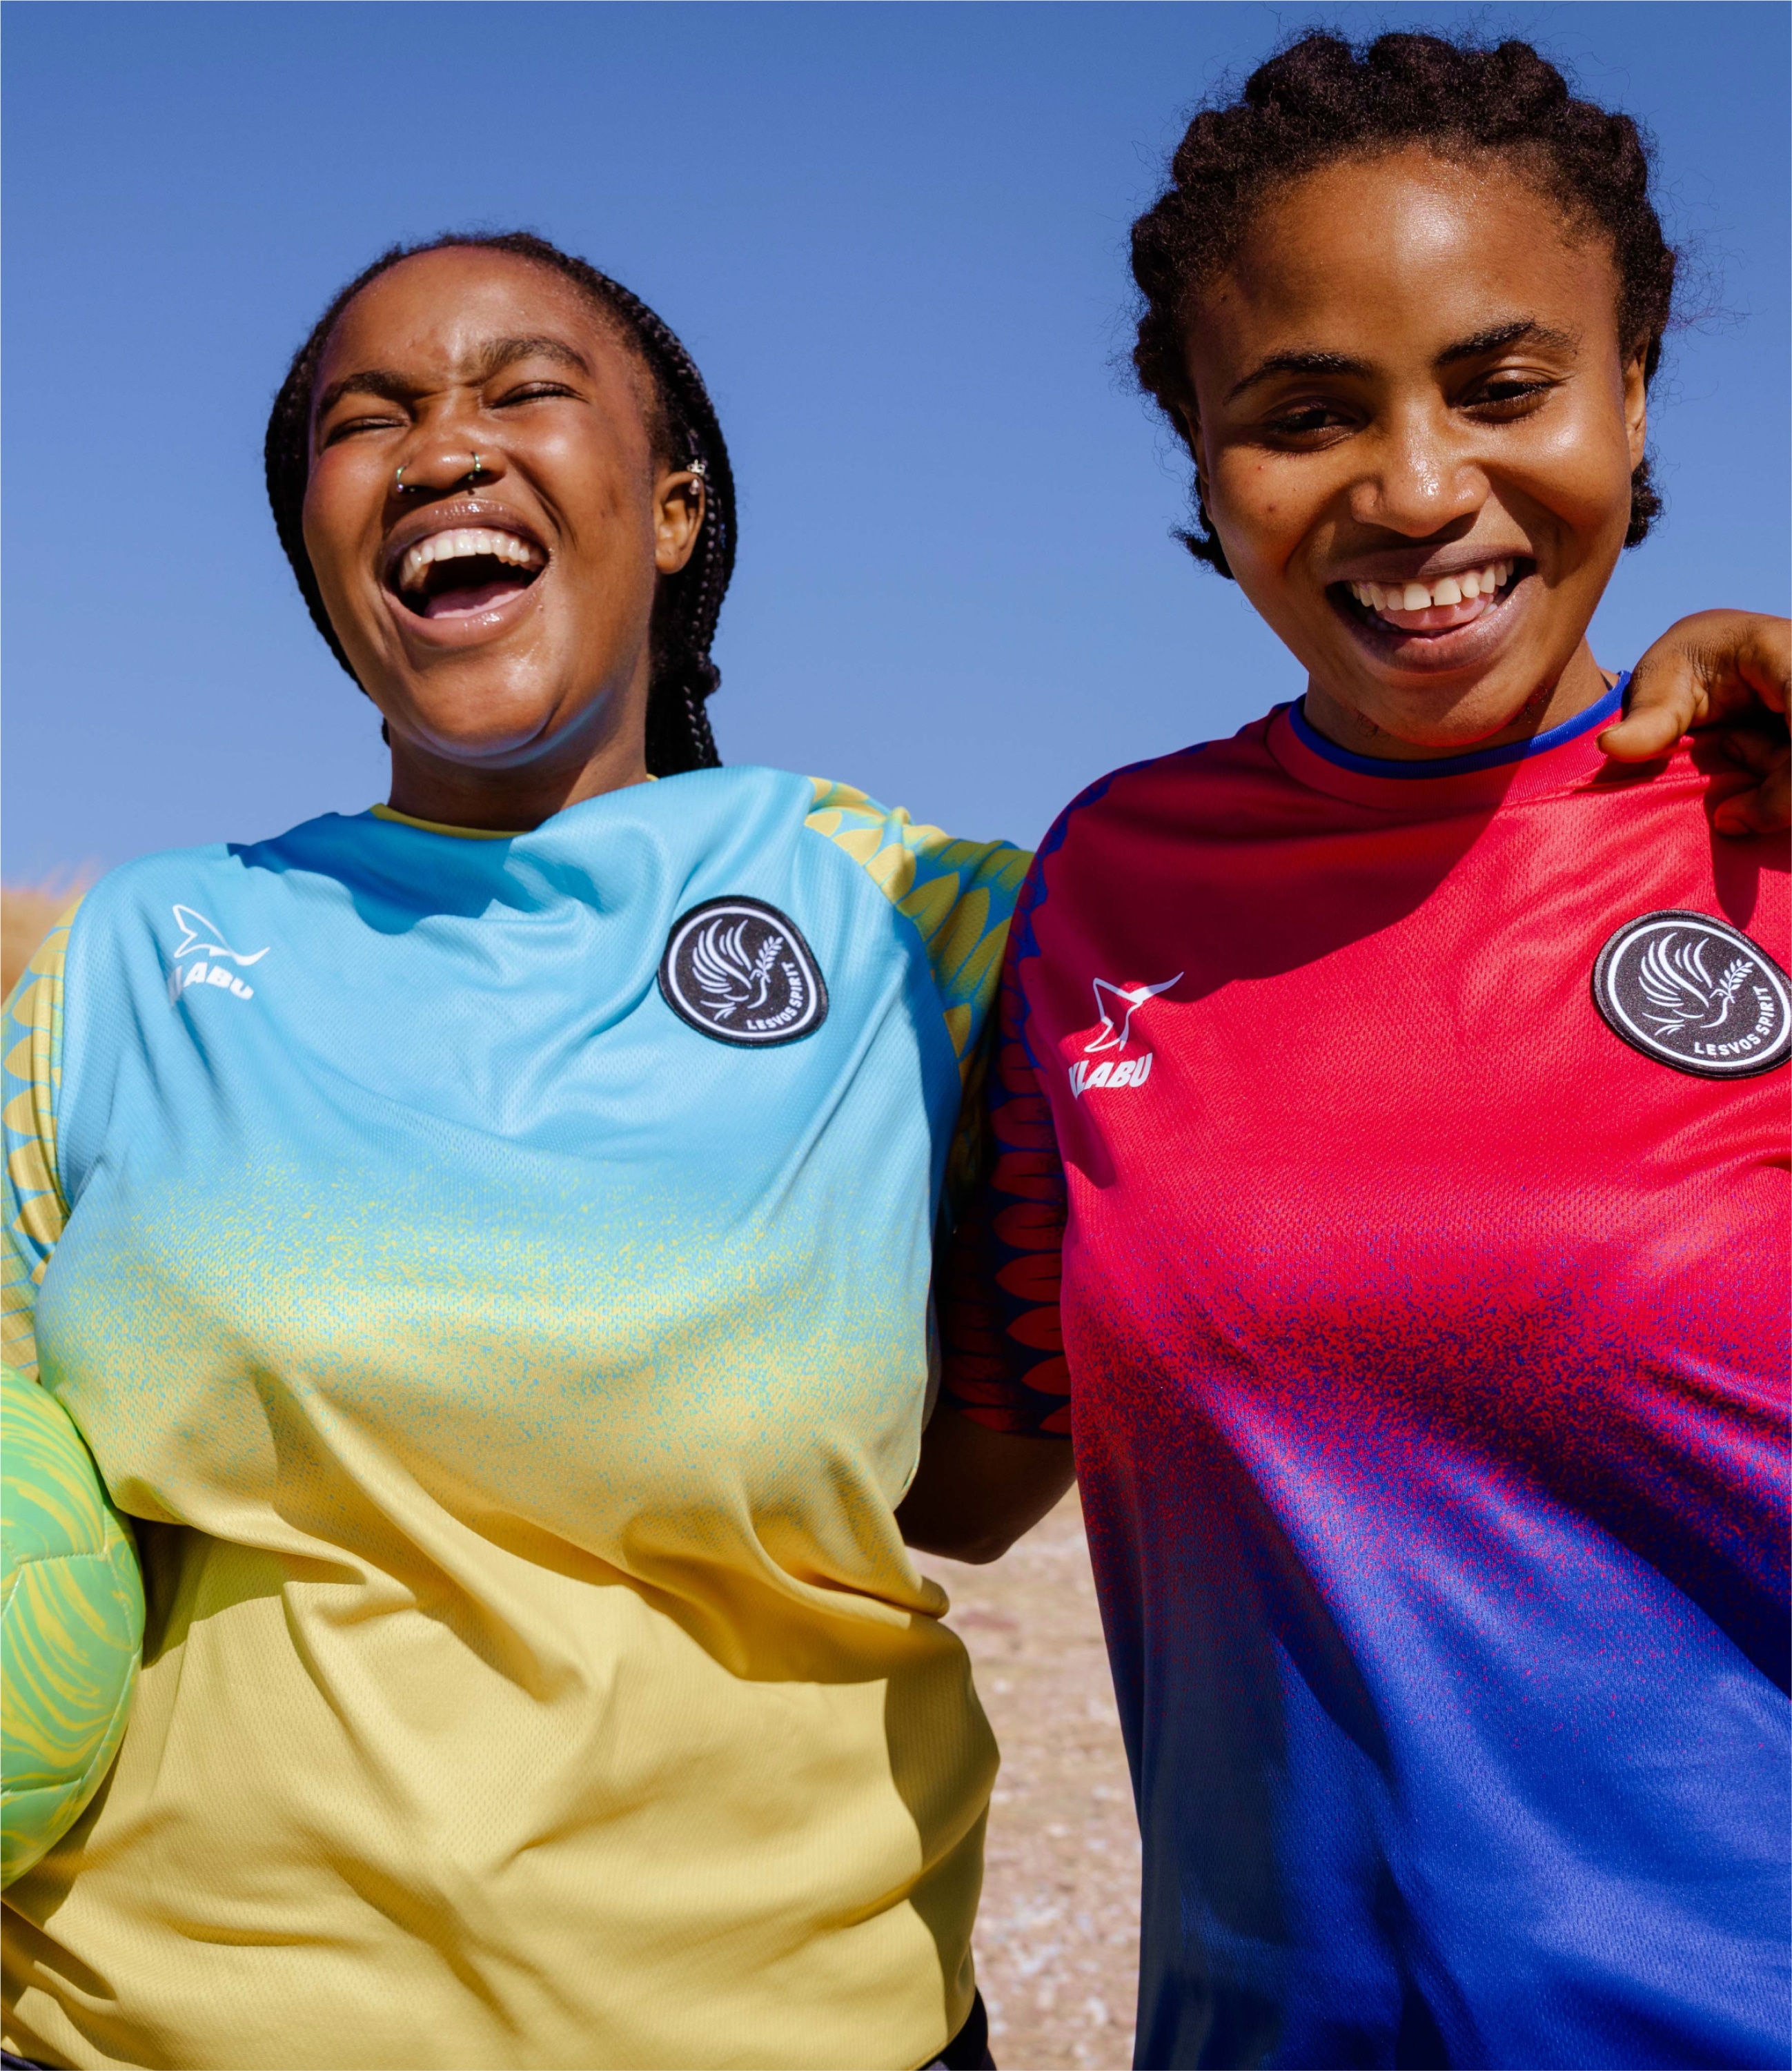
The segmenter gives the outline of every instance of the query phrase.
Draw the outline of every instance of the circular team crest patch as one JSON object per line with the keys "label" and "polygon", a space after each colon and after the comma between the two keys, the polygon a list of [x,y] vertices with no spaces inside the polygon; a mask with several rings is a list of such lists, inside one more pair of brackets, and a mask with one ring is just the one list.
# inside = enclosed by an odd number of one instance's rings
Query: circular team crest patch
{"label": "circular team crest patch", "polygon": [[666,1003],[688,1024],[719,1041],[750,1048],[795,1041],[818,1028],[828,1013],[827,989],[811,950],[793,922],[777,908],[754,898],[739,896],[711,900],[691,908],[675,922],[667,941],[658,978]]}
{"label": "circular team crest patch", "polygon": [[1726,923],[1696,912],[1665,909],[1630,921],[1610,937],[1600,953],[1593,974],[1593,997],[1601,1015],[1617,1034],[1641,1052],[1683,1072],[1716,1078],[1747,1077],[1775,1068],[1792,1054],[1792,985],[1785,972],[1747,937]]}

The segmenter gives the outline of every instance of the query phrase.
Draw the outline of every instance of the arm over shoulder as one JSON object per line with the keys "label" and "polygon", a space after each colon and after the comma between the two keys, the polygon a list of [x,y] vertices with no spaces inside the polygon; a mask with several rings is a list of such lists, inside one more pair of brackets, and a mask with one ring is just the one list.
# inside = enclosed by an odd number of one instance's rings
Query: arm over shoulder
{"label": "arm over shoulder", "polygon": [[982,1090],[986,1042],[1011,920],[1032,856],[1008,843],[955,839],[935,826],[914,824],[904,810],[886,808],[853,787],[817,778],[807,825],[857,861],[917,930],[926,954],[964,1087],[962,1112],[946,1170],[948,1208],[955,1219],[974,1183],[981,1159]]}
{"label": "arm over shoulder", "polygon": [[1058,1300],[1067,1191],[1048,1107],[1025,1040],[1025,1007],[1011,945],[1003,973],[986,1081],[976,1090],[983,1124],[976,1179],[945,1261],[941,1306],[945,1353],[941,1404],[924,1437],[920,1468],[898,1515],[909,1544],[974,1562],[994,1560],[1049,1510],[1070,1484],[1075,1470],[1069,1437],[1071,1376],[1064,1355]]}

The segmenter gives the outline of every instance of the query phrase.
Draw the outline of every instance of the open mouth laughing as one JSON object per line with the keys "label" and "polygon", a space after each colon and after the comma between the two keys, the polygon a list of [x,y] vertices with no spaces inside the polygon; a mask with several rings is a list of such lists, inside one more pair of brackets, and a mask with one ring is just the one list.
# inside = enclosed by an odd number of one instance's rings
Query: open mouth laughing
{"label": "open mouth laughing", "polygon": [[399,529],[386,552],[384,588],[402,610],[414,617],[437,622],[493,619],[520,601],[548,565],[548,552],[515,517],[487,506],[464,506],[426,513]]}
{"label": "open mouth laughing", "polygon": [[1327,586],[1331,601],[1359,634],[1380,653],[1394,650],[1402,662],[1454,662],[1496,641],[1519,587],[1536,567],[1529,557],[1506,556],[1427,576],[1391,580],[1347,579]]}

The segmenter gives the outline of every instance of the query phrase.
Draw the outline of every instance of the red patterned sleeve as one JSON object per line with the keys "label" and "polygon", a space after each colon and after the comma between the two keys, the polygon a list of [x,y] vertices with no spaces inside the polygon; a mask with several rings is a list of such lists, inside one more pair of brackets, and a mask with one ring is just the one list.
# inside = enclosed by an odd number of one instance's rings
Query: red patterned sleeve
{"label": "red patterned sleeve", "polygon": [[1015,929],[1002,977],[995,1047],[986,1080],[983,1176],[958,1226],[946,1258],[941,1314],[945,1356],[941,1395],[958,1413],[996,1430],[1021,1434],[1070,1436],[1070,1376],[1064,1355],[1058,1304],[1066,1192],[1050,1111],[1026,1042],[1026,1008],[1017,978],[1018,958],[1031,931],[1022,925]]}

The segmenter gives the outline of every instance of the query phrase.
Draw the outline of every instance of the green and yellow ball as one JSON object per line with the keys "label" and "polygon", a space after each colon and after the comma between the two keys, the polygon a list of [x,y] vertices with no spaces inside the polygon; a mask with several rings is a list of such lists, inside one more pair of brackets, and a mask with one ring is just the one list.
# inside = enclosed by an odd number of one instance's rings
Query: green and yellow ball
{"label": "green and yellow ball", "polygon": [[144,1623],[142,1580],[130,1528],[110,1503],[94,1463],[70,1417],[43,1388],[9,1368],[0,1368],[0,1885],[32,1867],[77,1819],[108,1771],[122,1738],[139,1671]]}

